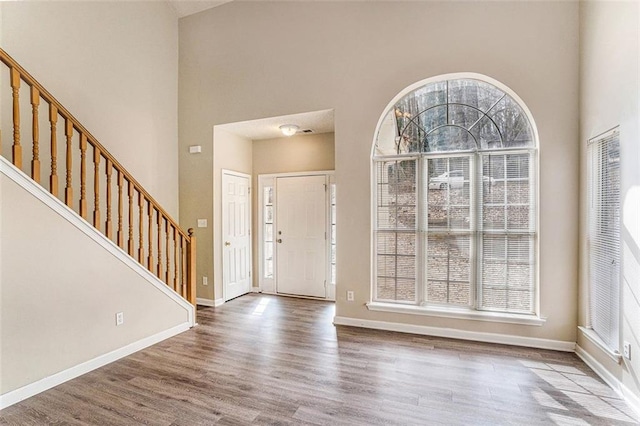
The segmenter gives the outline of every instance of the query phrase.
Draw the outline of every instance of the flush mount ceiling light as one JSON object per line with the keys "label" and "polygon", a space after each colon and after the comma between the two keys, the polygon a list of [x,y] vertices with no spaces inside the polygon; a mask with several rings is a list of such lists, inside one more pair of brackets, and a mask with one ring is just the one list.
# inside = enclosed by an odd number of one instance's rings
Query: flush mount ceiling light
{"label": "flush mount ceiling light", "polygon": [[291,136],[295,134],[298,131],[299,127],[298,125],[290,124],[287,124],[279,126],[279,128],[284,135],[287,136]]}

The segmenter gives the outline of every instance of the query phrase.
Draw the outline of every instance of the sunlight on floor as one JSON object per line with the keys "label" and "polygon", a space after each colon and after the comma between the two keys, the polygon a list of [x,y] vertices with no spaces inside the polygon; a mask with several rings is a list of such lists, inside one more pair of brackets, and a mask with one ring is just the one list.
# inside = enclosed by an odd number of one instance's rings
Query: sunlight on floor
{"label": "sunlight on floor", "polygon": [[262,298],[252,313],[252,315],[257,316],[262,316],[270,301],[270,299],[266,298]]}
{"label": "sunlight on floor", "polygon": [[575,367],[571,366],[526,360],[522,360],[521,363],[528,368],[536,375],[554,388],[561,391],[552,393],[542,389],[532,390],[532,395],[539,404],[552,410],[563,410],[565,414],[560,414],[552,412],[547,413],[553,423],[560,426],[577,425],[588,425],[583,419],[572,417],[567,413],[571,408],[571,404],[577,404],[595,416],[602,418],[631,423],[636,423],[639,419],[610,387],[596,379],[587,375]]}

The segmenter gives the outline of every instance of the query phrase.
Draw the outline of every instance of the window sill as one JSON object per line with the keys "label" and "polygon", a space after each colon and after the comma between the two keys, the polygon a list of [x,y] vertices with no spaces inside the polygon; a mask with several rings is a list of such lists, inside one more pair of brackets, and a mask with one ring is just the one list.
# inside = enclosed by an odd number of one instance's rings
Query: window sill
{"label": "window sill", "polygon": [[475,311],[460,309],[427,307],[412,305],[401,305],[392,303],[378,302],[370,302],[365,305],[371,311],[387,312],[405,314],[423,315],[428,316],[480,321],[506,323],[523,325],[540,326],[546,322],[547,319],[532,315],[523,315],[502,313],[483,311]]}
{"label": "window sill", "polygon": [[611,359],[615,362],[619,364],[622,358],[622,356],[619,352],[611,350],[606,344],[596,333],[593,329],[582,326],[578,326],[578,328],[587,339],[595,345],[605,354]]}

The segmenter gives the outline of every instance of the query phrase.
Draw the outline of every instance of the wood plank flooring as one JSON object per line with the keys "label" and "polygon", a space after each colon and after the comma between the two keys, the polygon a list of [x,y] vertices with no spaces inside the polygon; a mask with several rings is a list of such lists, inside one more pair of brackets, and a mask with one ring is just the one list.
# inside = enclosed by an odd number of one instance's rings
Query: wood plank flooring
{"label": "wood plank flooring", "polygon": [[638,420],[622,400],[573,354],[344,327],[333,327],[334,305],[326,302],[252,294],[231,301],[219,308],[199,308],[198,327],[1,411],[1,425],[136,425],[250,425],[300,424],[331,425],[636,425]]}

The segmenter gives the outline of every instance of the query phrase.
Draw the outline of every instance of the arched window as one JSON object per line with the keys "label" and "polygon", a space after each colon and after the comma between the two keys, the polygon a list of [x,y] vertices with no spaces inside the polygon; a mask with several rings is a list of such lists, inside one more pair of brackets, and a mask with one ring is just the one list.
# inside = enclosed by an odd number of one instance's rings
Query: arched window
{"label": "arched window", "polygon": [[429,80],[404,92],[393,101],[378,125],[373,153],[374,199],[374,301],[528,314],[536,314],[536,132],[529,114],[521,101],[505,87],[483,76],[459,78],[455,75]]}

